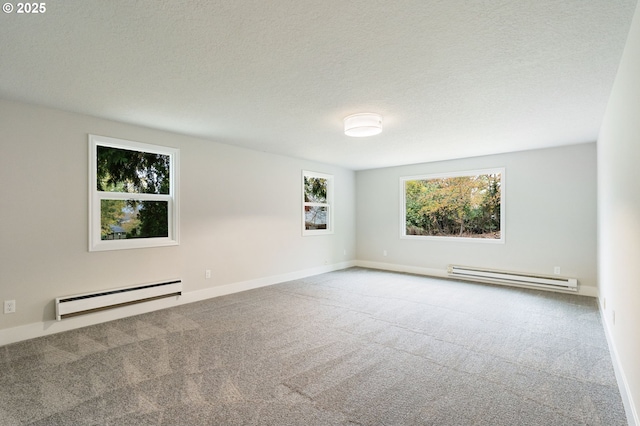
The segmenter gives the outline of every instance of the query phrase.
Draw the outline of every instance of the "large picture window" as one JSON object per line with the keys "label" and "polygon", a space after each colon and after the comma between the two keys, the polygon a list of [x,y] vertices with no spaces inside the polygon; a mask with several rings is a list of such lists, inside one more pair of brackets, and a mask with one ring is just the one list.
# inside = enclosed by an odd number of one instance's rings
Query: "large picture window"
{"label": "large picture window", "polygon": [[483,241],[504,242],[504,169],[491,169],[447,174],[401,177],[401,236],[408,238],[459,239],[474,241]]}
{"label": "large picture window", "polygon": [[177,149],[93,135],[89,135],[89,203],[90,207],[89,234],[89,251],[122,249],[174,245],[178,244],[178,199],[177,188],[179,153]]}
{"label": "large picture window", "polygon": [[333,193],[333,176],[315,172],[303,171],[303,235],[309,235],[328,234],[333,233],[332,215]]}

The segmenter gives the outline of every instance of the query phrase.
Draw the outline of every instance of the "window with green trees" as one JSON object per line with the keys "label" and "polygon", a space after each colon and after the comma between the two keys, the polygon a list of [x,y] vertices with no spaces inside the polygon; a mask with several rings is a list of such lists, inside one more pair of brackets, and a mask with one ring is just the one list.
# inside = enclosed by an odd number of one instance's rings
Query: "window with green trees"
{"label": "window with green trees", "polygon": [[90,135],[90,250],[105,250],[172,245],[178,244],[177,199],[177,185],[178,149],[170,148],[99,136]]}
{"label": "window with green trees", "polygon": [[493,169],[456,173],[407,177],[401,178],[402,204],[402,237],[412,237],[460,238],[487,241],[504,241],[504,169]]}
{"label": "window with green trees", "polygon": [[303,235],[312,235],[333,233],[332,220],[333,176],[315,172],[303,171]]}

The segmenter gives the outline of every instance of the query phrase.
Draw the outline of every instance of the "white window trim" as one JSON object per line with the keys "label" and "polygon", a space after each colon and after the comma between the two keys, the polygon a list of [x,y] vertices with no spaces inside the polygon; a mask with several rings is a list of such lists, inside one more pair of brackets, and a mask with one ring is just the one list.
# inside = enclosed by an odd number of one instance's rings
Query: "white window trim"
{"label": "white window trim", "polygon": [[[179,149],[142,143],[120,139],[95,135],[89,135],[89,251],[100,251],[168,246],[179,245]],[[171,163],[170,172],[170,185],[169,194],[136,194],[98,191],[96,186],[97,176],[96,162],[98,145],[122,149],[134,150],[165,155],[169,155]],[[164,201],[168,201],[168,218],[169,224],[168,237],[164,237],[106,240],[101,240],[100,230],[101,226],[101,216],[100,207],[102,199],[120,199],[127,200],[131,199]]]}
{"label": "white window trim", "polygon": [[[334,176],[332,175],[316,172],[303,170],[301,182],[302,186],[301,197],[302,195],[302,216],[301,214],[302,222],[302,235],[306,236],[325,235],[334,233],[333,219],[334,215],[333,208]],[[311,177],[325,179],[327,180],[327,203],[317,203],[305,202],[305,191],[304,178],[307,177]],[[320,207],[327,207],[327,229],[321,230],[307,230],[305,227],[305,206]]]}
{"label": "white window trim", "polygon": [[[496,168],[450,172],[400,177],[400,238],[410,240],[450,241],[453,242],[476,243],[493,244],[504,244],[506,241],[505,237],[506,233],[506,209],[505,196],[506,190],[505,167],[498,167]],[[414,180],[445,178],[451,177],[470,176],[484,174],[493,174],[496,173],[501,173],[500,192],[500,211],[501,215],[500,220],[500,239],[457,237],[435,236],[406,235],[406,182]]]}

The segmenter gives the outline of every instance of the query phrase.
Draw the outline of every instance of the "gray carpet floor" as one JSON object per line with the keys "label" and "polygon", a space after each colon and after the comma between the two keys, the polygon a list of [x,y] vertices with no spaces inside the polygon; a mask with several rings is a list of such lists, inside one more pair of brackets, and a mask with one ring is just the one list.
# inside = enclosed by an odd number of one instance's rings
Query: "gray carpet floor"
{"label": "gray carpet floor", "polygon": [[627,425],[595,299],[551,292],[484,285],[362,269],[352,268],[0,347],[0,425],[484,425]]}

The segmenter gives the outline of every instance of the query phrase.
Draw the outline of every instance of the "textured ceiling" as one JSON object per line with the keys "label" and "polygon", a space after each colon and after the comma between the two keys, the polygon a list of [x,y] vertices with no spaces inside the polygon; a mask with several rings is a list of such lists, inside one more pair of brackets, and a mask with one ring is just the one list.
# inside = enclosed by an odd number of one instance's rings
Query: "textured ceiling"
{"label": "textured ceiling", "polygon": [[[365,0],[285,1],[243,0],[224,1],[184,0],[159,1],[101,0],[47,1],[44,15],[1,14],[0,19],[0,97],[206,138],[211,140],[259,150],[340,165],[356,170],[595,141],[626,38],[637,0],[414,0],[380,1]],[[383,134],[363,139],[343,135],[342,118],[356,112],[377,112],[384,116]]]}

